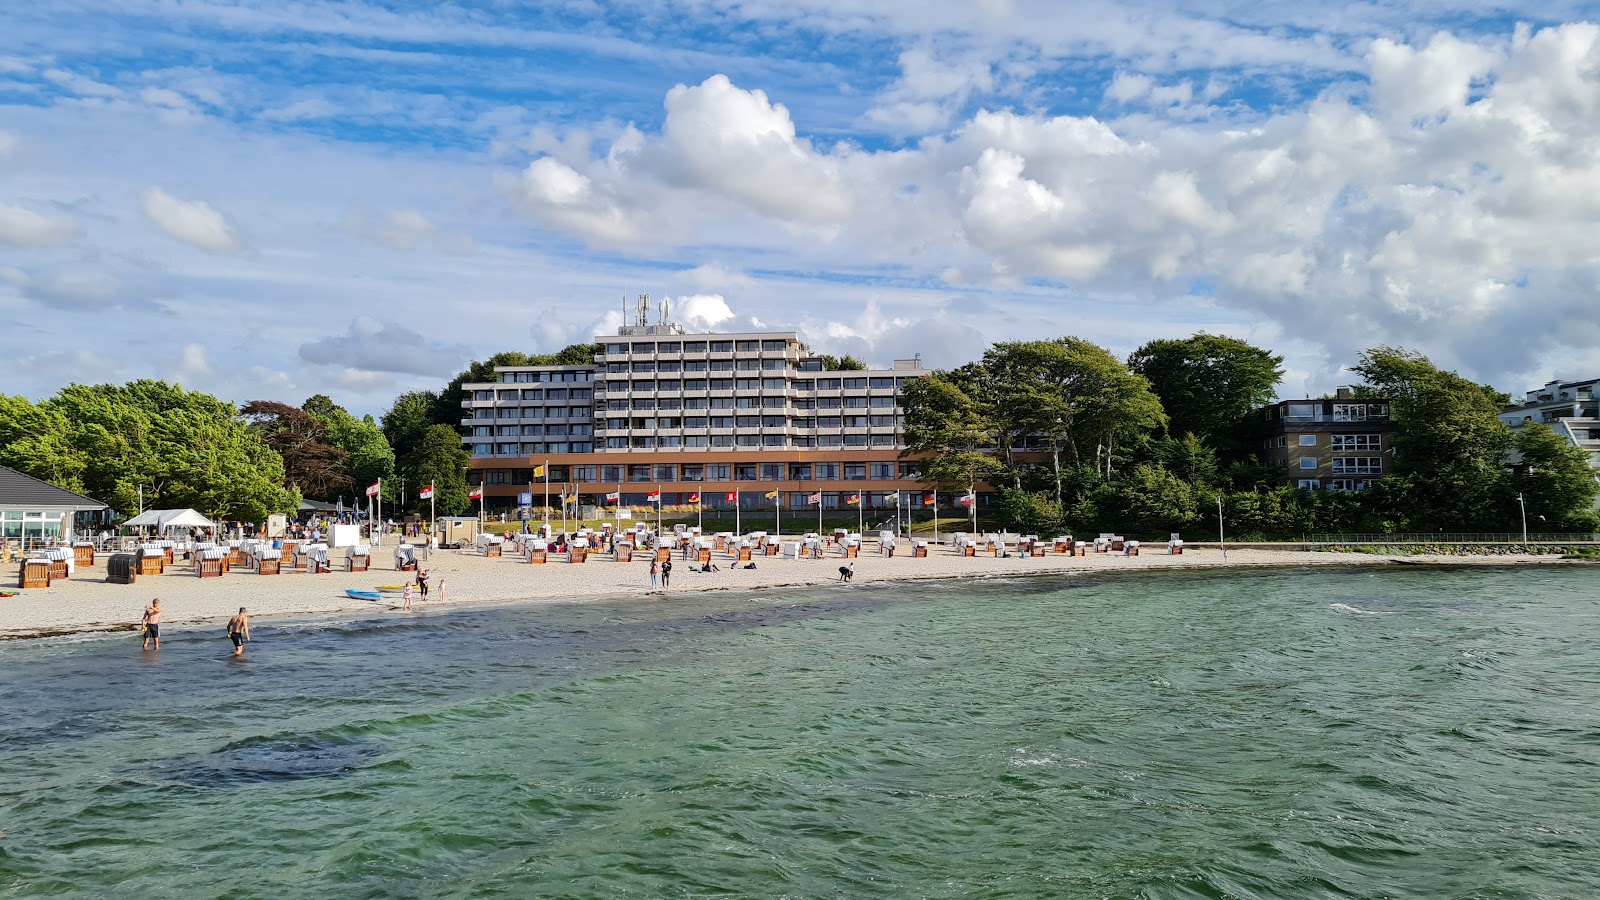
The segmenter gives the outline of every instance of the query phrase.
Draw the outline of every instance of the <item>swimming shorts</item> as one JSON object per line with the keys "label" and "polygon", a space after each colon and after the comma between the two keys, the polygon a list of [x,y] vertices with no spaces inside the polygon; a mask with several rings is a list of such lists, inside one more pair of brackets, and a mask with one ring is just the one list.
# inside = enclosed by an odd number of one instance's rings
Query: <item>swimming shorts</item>
{"label": "swimming shorts", "polygon": [[229,637],[236,648],[242,646],[243,640],[241,633],[236,632],[229,634]]}
{"label": "swimming shorts", "polygon": [[159,638],[159,623],[151,623],[146,625],[147,636],[151,638]]}

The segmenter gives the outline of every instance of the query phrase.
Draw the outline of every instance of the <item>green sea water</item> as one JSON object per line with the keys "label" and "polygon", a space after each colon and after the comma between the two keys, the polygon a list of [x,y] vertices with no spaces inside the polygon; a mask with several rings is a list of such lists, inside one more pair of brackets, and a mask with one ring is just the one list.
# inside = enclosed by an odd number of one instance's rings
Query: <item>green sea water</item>
{"label": "green sea water", "polygon": [[83,897],[1313,897],[1600,898],[1600,579],[1593,568],[1391,568],[966,581],[747,593],[686,591],[661,601],[638,598],[258,625],[246,658],[234,661],[219,628],[169,632],[159,654],[142,654],[132,634],[0,644],[0,895]]}

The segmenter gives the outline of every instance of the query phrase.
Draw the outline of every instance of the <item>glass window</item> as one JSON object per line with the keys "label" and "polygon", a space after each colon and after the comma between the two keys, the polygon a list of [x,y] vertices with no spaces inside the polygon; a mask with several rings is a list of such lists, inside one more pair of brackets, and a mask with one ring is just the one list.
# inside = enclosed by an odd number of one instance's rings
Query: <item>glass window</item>
{"label": "glass window", "polygon": [[778,481],[783,480],[784,464],[780,463],[764,463],[760,465],[760,479],[763,481]]}
{"label": "glass window", "polygon": [[787,418],[783,416],[763,416],[761,419],[761,425],[765,428],[783,428],[787,426],[788,422]]}
{"label": "glass window", "polygon": [[870,437],[869,441],[872,446],[894,446],[894,436],[885,434],[875,434]]}
{"label": "glass window", "polygon": [[896,398],[892,397],[879,397],[871,397],[870,404],[872,408],[893,408],[896,404]]}
{"label": "glass window", "polygon": [[1318,465],[1316,458],[1312,457],[1301,457],[1298,461],[1299,469],[1308,470],[1316,469]]}
{"label": "glass window", "polygon": [[1306,447],[1311,446],[1316,446],[1316,434],[1302,434],[1298,436],[1298,446]]}
{"label": "glass window", "polygon": [[867,436],[862,434],[848,434],[844,436],[844,446],[849,447],[863,447],[868,445]]}
{"label": "glass window", "polygon": [[845,463],[843,466],[845,480],[866,480],[867,474],[866,463]]}
{"label": "glass window", "polygon": [[747,352],[758,351],[760,348],[760,341],[754,340],[739,340],[736,349],[741,352]]}
{"label": "glass window", "polygon": [[856,377],[858,378],[847,378],[843,379],[843,389],[863,389],[867,387],[867,378]]}
{"label": "glass window", "polygon": [[816,382],[817,390],[838,390],[841,386],[841,379],[837,378],[819,378]]}
{"label": "glass window", "polygon": [[874,480],[890,480],[894,478],[894,462],[873,462],[869,464],[869,470],[870,478]]}
{"label": "glass window", "polygon": [[657,407],[655,400],[650,398],[639,398],[632,401],[632,408],[636,410],[653,410]]}
{"label": "glass window", "polygon": [[683,363],[683,370],[687,372],[702,372],[707,371],[707,362],[703,360],[688,360]]}
{"label": "glass window", "polygon": [[709,380],[709,389],[715,391],[728,391],[734,389],[734,379],[726,378],[714,378]]}
{"label": "glass window", "polygon": [[705,478],[705,466],[702,464],[684,464],[682,467],[682,480],[685,482],[702,482]]}
{"label": "glass window", "polygon": [[633,342],[630,349],[634,353],[644,353],[653,354],[655,351],[655,344],[652,342]]}
{"label": "glass window", "polygon": [[837,434],[824,434],[817,437],[817,446],[825,448],[832,447],[840,447],[843,443],[842,437]]}
{"label": "glass window", "polygon": [[733,435],[712,435],[710,438],[710,447],[733,447]]}
{"label": "glass window", "polygon": [[720,340],[709,342],[709,351],[713,353],[729,353],[733,352],[733,341],[729,340]]}
{"label": "glass window", "polygon": [[790,463],[788,469],[788,478],[791,480],[797,480],[801,481],[810,480],[811,476],[811,465],[803,463]]}
{"label": "glass window", "polygon": [[686,429],[699,430],[707,427],[707,419],[703,416],[696,416],[692,417],[684,417],[682,426]]}
{"label": "glass window", "polygon": [[730,397],[714,397],[709,399],[709,408],[714,409],[733,409],[735,406],[735,399]]}
{"label": "glass window", "polygon": [[627,481],[632,482],[646,482],[651,480],[651,466],[648,464],[629,464],[627,467]]}
{"label": "glass window", "polygon": [[736,427],[743,429],[748,428],[758,428],[760,425],[760,416],[740,416],[736,417]]}
{"label": "glass window", "polygon": [[690,379],[683,382],[685,391],[693,392],[704,391],[707,387],[707,381],[704,379]]}
{"label": "glass window", "polygon": [[657,347],[657,352],[665,354],[675,354],[681,351],[681,342],[660,342]]}
{"label": "glass window", "polygon": [[1318,490],[1320,486],[1320,482],[1316,479],[1299,479],[1297,485],[1298,489],[1305,490]]}
{"label": "glass window", "polygon": [[740,371],[759,371],[761,367],[761,361],[757,359],[742,359],[737,361],[735,368]]}
{"label": "glass window", "polygon": [[658,371],[666,373],[681,371],[681,363],[677,361],[663,361],[658,364]]}
{"label": "glass window", "polygon": [[621,354],[627,352],[627,345],[622,343],[606,343],[606,354]]}
{"label": "glass window", "polygon": [[753,434],[741,434],[737,436],[737,446],[746,447],[760,446],[760,436]]}
{"label": "glass window", "polygon": [[772,350],[781,351],[787,348],[787,341],[778,339],[770,339],[761,341],[761,347],[763,350],[774,351]]}
{"label": "glass window", "polygon": [[784,390],[787,386],[786,380],[781,378],[765,378],[761,380],[761,387],[766,390]]}
{"label": "glass window", "polygon": [[702,341],[689,341],[683,343],[683,351],[686,353],[702,353],[706,352],[707,346],[706,342]]}
{"label": "glass window", "polygon": [[767,434],[762,436],[762,445],[768,447],[782,447],[787,445],[787,436],[782,434]]}
{"label": "glass window", "polygon": [[662,380],[658,382],[658,390],[665,392],[678,392],[681,386],[681,382],[676,380]]}
{"label": "glass window", "polygon": [[678,480],[677,473],[678,466],[671,464],[654,464],[654,474],[655,480],[662,482],[672,482]]}
{"label": "glass window", "polygon": [[874,377],[869,380],[870,387],[874,389],[893,389],[895,380],[891,377]]}
{"label": "glass window", "polygon": [[651,372],[655,371],[655,362],[646,360],[648,361],[634,361],[631,367],[631,371],[636,372]]}

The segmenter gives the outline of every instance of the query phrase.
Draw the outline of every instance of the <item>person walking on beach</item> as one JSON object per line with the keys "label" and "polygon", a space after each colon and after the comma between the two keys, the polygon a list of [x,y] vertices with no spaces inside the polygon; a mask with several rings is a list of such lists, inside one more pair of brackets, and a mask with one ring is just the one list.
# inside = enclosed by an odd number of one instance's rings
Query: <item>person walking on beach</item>
{"label": "person walking on beach", "polygon": [[240,607],[238,613],[227,622],[227,635],[234,645],[233,656],[242,656],[244,642],[250,640],[249,623],[245,607]]}
{"label": "person walking on beach", "polygon": [[852,561],[846,565],[839,568],[841,583],[849,583],[853,577],[854,569],[854,562]]}
{"label": "person walking on beach", "polygon": [[674,564],[669,559],[661,564],[661,586],[663,590],[667,589],[669,586],[670,575]]}
{"label": "person walking on beach", "polygon": [[429,573],[427,569],[422,569],[418,572],[417,581],[420,599],[426,601],[429,595],[429,587],[428,583],[429,577]]}
{"label": "person walking on beach", "polygon": [[659,565],[657,561],[652,559],[649,570],[650,584],[652,588],[656,588],[658,577]]}
{"label": "person walking on beach", "polygon": [[155,649],[159,650],[160,639],[159,634],[161,611],[159,598],[154,598],[149,605],[145,608],[141,622],[144,636],[142,650],[149,650],[152,639]]}
{"label": "person walking on beach", "polygon": [[403,610],[412,610],[413,587],[412,583],[408,581],[404,587],[403,596]]}

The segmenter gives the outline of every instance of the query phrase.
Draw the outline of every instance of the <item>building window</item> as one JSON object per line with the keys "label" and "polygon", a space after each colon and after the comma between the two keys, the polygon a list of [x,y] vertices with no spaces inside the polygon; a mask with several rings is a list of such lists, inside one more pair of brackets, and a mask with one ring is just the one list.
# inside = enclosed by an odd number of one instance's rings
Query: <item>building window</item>
{"label": "building window", "polygon": [[617,483],[623,480],[623,466],[619,465],[605,465],[601,467],[601,481],[608,483]]}
{"label": "building window", "polygon": [[685,482],[694,482],[696,483],[705,481],[705,466],[702,464],[684,464],[682,467],[682,480]]}
{"label": "building window", "polygon": [[845,463],[843,467],[845,480],[866,480],[867,474],[866,463]]}
{"label": "building window", "polygon": [[839,476],[839,464],[835,463],[817,463],[815,466],[817,480],[838,480]]}
{"label": "building window", "polygon": [[685,353],[704,353],[707,349],[707,344],[703,341],[690,341],[683,344],[683,349]]}
{"label": "building window", "polygon": [[657,352],[665,354],[675,354],[680,352],[682,345],[678,342],[661,342],[657,348]]}
{"label": "building window", "polygon": [[1318,468],[1318,460],[1314,457],[1300,457],[1298,461],[1299,468],[1303,470],[1312,470]]}
{"label": "building window", "polygon": [[1314,491],[1319,489],[1320,483],[1317,479],[1299,479],[1297,485],[1298,489]]}
{"label": "building window", "polygon": [[764,463],[759,466],[760,472],[760,479],[763,481],[778,481],[783,480],[784,464],[780,463]]}
{"label": "building window", "polygon": [[656,464],[654,467],[654,476],[656,481],[661,482],[673,482],[678,480],[677,475],[677,466],[670,464]]}
{"label": "building window", "polygon": [[1299,434],[1297,440],[1297,445],[1303,447],[1312,447],[1316,446],[1316,434]]}
{"label": "building window", "polygon": [[1336,434],[1331,436],[1332,447],[1333,451],[1350,452],[1374,452],[1381,449],[1381,434]]}
{"label": "building window", "polygon": [[737,436],[737,445],[741,447],[751,447],[760,446],[760,436],[752,434],[741,434]]}
{"label": "building window", "polygon": [[811,477],[811,465],[802,463],[791,463],[788,467],[788,476],[790,480],[803,481],[808,481]]}
{"label": "building window", "polygon": [[869,440],[872,446],[894,446],[894,436],[886,434],[879,434],[877,435],[872,435]]}
{"label": "building window", "polygon": [[874,480],[890,480],[894,478],[894,462],[873,462],[869,464],[870,478]]}
{"label": "building window", "polygon": [[590,465],[573,466],[572,475],[574,481],[582,483],[594,483],[597,479],[597,467]]}
{"label": "building window", "polygon": [[1337,458],[1332,461],[1332,475],[1373,475],[1382,473],[1382,461],[1380,457],[1349,457],[1347,458]]}
{"label": "building window", "polygon": [[837,434],[825,434],[818,437],[817,442],[817,446],[826,448],[829,447],[840,447],[843,443],[842,437]]}
{"label": "building window", "polygon": [[713,353],[729,353],[733,352],[733,342],[730,340],[721,340],[719,341],[711,341],[709,344],[709,351]]}
{"label": "building window", "polygon": [[870,379],[870,387],[874,389],[892,389],[894,386],[894,379],[891,377],[874,377]]}
{"label": "building window", "polygon": [[887,397],[877,396],[871,398],[870,405],[875,408],[892,408],[896,406],[896,398],[892,397]]}
{"label": "building window", "polygon": [[841,385],[841,379],[837,378],[822,378],[817,380],[817,390],[838,390]]}

